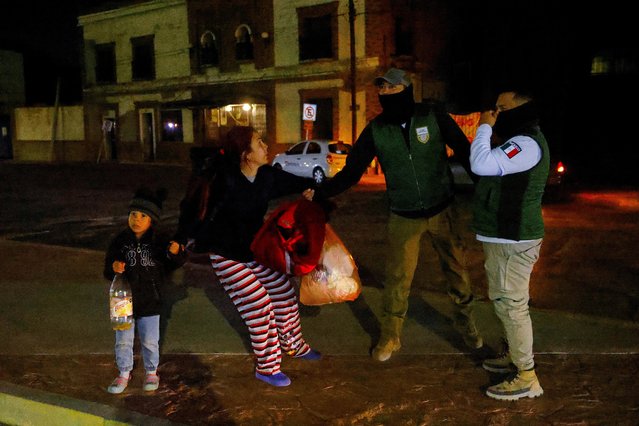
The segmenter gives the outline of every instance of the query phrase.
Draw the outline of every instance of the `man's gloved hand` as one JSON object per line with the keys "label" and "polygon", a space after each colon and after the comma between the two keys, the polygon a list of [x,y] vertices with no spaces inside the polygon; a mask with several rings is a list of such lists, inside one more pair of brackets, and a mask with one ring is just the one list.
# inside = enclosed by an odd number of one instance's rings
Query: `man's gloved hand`
{"label": "man's gloved hand", "polygon": [[337,204],[333,200],[319,196],[317,192],[316,193],[313,202],[318,203],[326,214],[327,223],[330,219],[330,215],[333,211],[337,209]]}

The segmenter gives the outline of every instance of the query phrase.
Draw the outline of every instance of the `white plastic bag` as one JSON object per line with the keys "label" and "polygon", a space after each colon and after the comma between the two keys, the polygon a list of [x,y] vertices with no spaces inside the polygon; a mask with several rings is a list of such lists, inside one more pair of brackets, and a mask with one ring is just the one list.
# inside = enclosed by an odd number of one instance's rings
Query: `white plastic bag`
{"label": "white plastic bag", "polygon": [[356,264],[352,256],[330,225],[326,223],[326,234],[318,264],[311,272],[301,277],[300,284],[300,302],[306,305],[321,305],[355,300],[361,292],[362,287]]}

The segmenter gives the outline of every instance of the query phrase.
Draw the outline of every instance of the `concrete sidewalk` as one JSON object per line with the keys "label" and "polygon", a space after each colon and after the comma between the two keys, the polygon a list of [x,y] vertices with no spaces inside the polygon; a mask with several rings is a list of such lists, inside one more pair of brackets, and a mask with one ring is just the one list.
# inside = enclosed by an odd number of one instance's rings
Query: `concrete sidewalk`
{"label": "concrete sidewalk", "polygon": [[[3,295],[0,313],[0,355],[64,354],[113,354],[113,337],[108,318],[108,283],[100,276],[103,252],[30,243],[0,240],[0,291]],[[188,264],[174,276],[174,301],[165,331],[163,354],[251,354],[246,330],[224,292],[213,282],[207,266]],[[531,309],[535,333],[535,349],[537,354],[584,354],[639,353],[639,323],[555,311]],[[355,302],[315,307],[302,307],[302,321],[305,338],[317,349],[328,355],[367,356],[378,334],[377,318],[379,314],[381,289],[376,287],[364,287],[362,294]],[[39,424],[38,419],[55,413],[57,424],[159,424],[159,420],[65,397],[48,394],[3,383],[0,387],[0,422],[19,424]],[[413,291],[401,355],[440,354],[460,354],[469,352],[451,325],[451,307],[445,294],[431,291]],[[498,344],[499,330],[490,302],[478,302],[478,318],[487,344]]]}
{"label": "concrete sidewalk", "polygon": [[[3,343],[0,354],[15,355],[40,354],[110,354],[113,350],[113,336],[108,319],[108,283],[100,276],[103,253],[90,250],[0,240],[0,269],[3,273],[0,282],[0,291],[3,295],[3,308],[0,314],[0,339]],[[173,277],[174,301],[166,327],[162,353],[249,354],[246,330],[230,301],[204,265],[188,264]],[[639,353],[639,323],[532,308],[531,312],[535,331],[535,350],[539,353]],[[302,308],[304,337],[316,348],[329,355],[367,355],[378,334],[376,317],[380,314],[381,288],[365,286],[360,297],[354,302]],[[445,293],[417,290],[411,296],[409,312],[404,331],[406,337],[401,354],[427,354],[460,353],[467,352],[451,325],[452,308]],[[488,344],[496,344],[499,338],[498,324],[488,300],[477,303],[478,321]]]}

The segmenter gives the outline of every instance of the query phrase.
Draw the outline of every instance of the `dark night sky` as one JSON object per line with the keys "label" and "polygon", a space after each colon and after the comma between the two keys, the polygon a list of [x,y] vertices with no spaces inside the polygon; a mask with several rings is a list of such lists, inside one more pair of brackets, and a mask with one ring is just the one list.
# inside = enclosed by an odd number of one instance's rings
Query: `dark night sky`
{"label": "dark night sky", "polygon": [[[467,22],[471,22],[462,38],[473,42],[479,53],[473,61],[481,70],[481,78],[483,86],[496,87],[510,79],[526,82],[537,97],[542,127],[551,145],[551,150],[566,161],[583,176],[590,174],[600,179],[617,180],[624,183],[639,182],[636,163],[639,159],[639,151],[629,135],[635,135],[636,119],[639,110],[636,100],[639,95],[639,27],[627,4],[618,0],[609,0],[591,7],[580,3],[544,0],[530,1],[493,0],[489,2],[475,2],[469,11]],[[592,57],[602,54],[623,59],[631,71],[610,74],[605,76],[591,76]],[[493,10],[487,9],[488,3]]]}
{"label": "dark night sky", "polygon": [[[466,56],[473,65],[474,80],[456,82],[458,92],[469,93],[506,76],[519,75],[529,79],[538,86],[556,85],[560,87],[575,74],[588,73],[592,53],[604,47],[637,49],[636,25],[631,14],[621,0],[608,0],[604,7],[569,6],[557,0],[486,0],[482,1],[446,0],[448,5],[453,5],[457,24],[455,41],[448,53],[457,57]],[[27,99],[29,103],[51,103],[55,97],[56,80],[59,75],[62,79],[62,102],[79,102],[81,98],[80,77],[80,32],[77,26],[78,13],[93,11],[101,6],[118,4],[118,0],[22,0],[18,2],[5,2],[0,29],[0,48],[23,51],[25,63]]]}
{"label": "dark night sky", "polygon": [[64,76],[65,93],[72,91],[67,96],[74,97],[79,95],[80,89],[72,89],[73,82],[79,74],[76,45],[73,38],[76,33],[75,3],[67,1],[53,2],[30,0],[24,0],[17,2],[6,2],[3,6],[2,19],[3,23],[0,27],[0,48],[17,51],[23,53],[27,98],[30,103],[50,103],[55,97],[57,75]]}
{"label": "dark night sky", "polygon": [[102,0],[20,0],[18,1],[4,2],[2,7],[0,31],[0,49],[14,50],[23,53],[27,104],[52,104],[55,98],[57,79],[61,77],[61,103],[77,103],[81,101],[81,92],[80,47],[81,33],[77,25],[77,16],[94,10],[104,4],[113,3]]}
{"label": "dark night sky", "polygon": [[496,0],[469,2],[461,0],[456,3],[460,5],[457,13],[461,22],[457,37],[458,44],[465,47],[463,54],[471,60],[484,85],[492,86],[511,79],[527,80],[532,88],[538,90],[563,89],[566,83],[589,76],[592,58],[597,53],[611,49],[637,51],[637,28],[627,7],[618,0],[610,0],[596,7],[553,0],[522,0],[516,1]]}

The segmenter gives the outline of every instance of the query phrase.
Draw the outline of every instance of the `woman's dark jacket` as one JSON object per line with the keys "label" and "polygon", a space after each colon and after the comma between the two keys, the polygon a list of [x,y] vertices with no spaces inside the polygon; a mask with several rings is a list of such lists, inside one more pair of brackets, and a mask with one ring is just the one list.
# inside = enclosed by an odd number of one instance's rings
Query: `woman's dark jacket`
{"label": "woman's dark jacket", "polygon": [[305,189],[316,187],[313,179],[300,177],[267,165],[260,166],[253,182],[249,181],[241,172],[238,166],[224,164],[217,173],[211,184],[206,217],[202,223],[193,225],[192,213],[199,200],[183,200],[180,207],[181,212],[176,240],[184,243],[190,238],[195,239],[195,252],[213,252],[224,257],[242,262],[248,262],[254,260],[250,247],[255,235],[262,225],[270,200],[295,193],[301,194]]}
{"label": "woman's dark jacket", "polygon": [[128,227],[113,239],[106,253],[104,267],[104,277],[112,282],[115,275],[112,266],[114,261],[121,261],[126,263],[124,275],[131,285],[132,292],[134,317],[140,317],[158,315],[162,312],[162,295],[167,279],[168,272],[176,269],[184,264],[186,260],[186,255],[184,251],[175,256],[168,251],[169,240],[168,236],[158,235],[151,227],[138,241],[134,233]]}

